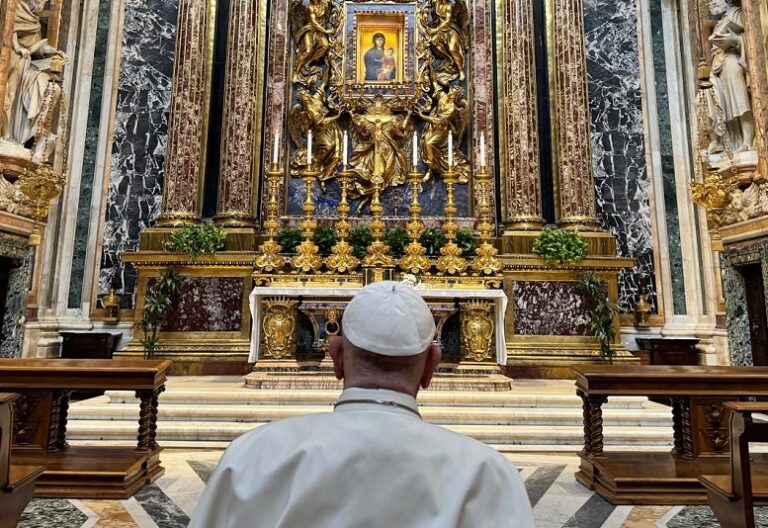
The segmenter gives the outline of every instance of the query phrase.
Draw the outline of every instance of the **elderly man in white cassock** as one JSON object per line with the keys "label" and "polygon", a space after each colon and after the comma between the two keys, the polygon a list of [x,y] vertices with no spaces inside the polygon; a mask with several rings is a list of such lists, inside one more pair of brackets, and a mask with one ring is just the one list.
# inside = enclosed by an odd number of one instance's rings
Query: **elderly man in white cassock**
{"label": "elderly man in white cassock", "polygon": [[433,316],[423,299],[412,288],[396,282],[379,282],[365,288],[351,300],[342,318],[343,338],[337,338],[329,344],[336,377],[344,380],[344,389],[332,412],[277,421],[243,435],[231,444],[213,473],[189,527],[194,528],[399,528],[418,527],[451,528],[534,527],[531,507],[517,469],[501,455],[482,443],[422,421],[415,398],[420,387],[427,388],[442,355],[439,347],[433,344],[436,331]]}

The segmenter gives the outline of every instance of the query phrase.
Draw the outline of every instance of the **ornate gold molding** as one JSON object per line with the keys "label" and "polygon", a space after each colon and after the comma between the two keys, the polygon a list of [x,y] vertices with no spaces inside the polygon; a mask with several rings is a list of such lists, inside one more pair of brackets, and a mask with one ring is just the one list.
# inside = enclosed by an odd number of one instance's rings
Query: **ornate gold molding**
{"label": "ornate gold molding", "polygon": [[296,347],[295,332],[297,324],[297,315],[296,308],[299,302],[285,298],[265,300],[263,304],[265,311],[262,328],[264,336],[264,347],[265,357],[273,359],[283,359],[295,356]]}
{"label": "ornate gold molding", "polygon": [[466,359],[477,362],[484,362],[493,361],[495,323],[494,325],[493,303],[481,301],[473,301],[460,304],[462,348]]}

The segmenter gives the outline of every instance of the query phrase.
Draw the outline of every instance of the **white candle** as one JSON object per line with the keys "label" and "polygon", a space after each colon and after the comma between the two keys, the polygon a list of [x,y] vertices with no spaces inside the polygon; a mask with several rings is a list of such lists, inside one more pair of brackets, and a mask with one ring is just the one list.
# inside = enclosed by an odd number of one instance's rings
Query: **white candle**
{"label": "white candle", "polygon": [[278,164],[279,158],[278,160],[279,150],[279,133],[278,131],[275,135],[274,141],[273,152],[273,162],[274,164]]}
{"label": "white candle", "polygon": [[418,141],[417,132],[414,132],[413,136],[412,155],[412,163],[415,170],[418,164]]}
{"label": "white candle", "polygon": [[448,140],[448,166],[449,170],[452,169],[453,163],[453,136],[452,131],[449,131]]}
{"label": "white candle", "polygon": [[311,128],[308,132],[307,141],[307,167],[311,169],[312,161],[312,144],[313,138],[312,131]]}
{"label": "white candle", "polygon": [[348,163],[348,135],[347,131],[344,131],[343,138],[343,163],[344,167],[346,167]]}
{"label": "white candle", "polygon": [[484,133],[482,133],[480,139],[480,167],[485,169],[486,165],[486,161],[485,142],[485,138]]}

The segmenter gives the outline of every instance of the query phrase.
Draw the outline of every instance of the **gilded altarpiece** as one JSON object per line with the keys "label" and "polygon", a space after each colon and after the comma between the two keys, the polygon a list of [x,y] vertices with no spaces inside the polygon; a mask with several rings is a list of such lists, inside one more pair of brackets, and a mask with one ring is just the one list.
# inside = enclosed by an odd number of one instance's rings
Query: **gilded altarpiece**
{"label": "gilded altarpiece", "polygon": [[[420,275],[428,288],[503,288],[511,301],[505,323],[510,364],[554,370],[574,361],[600,360],[596,340],[587,336],[576,284],[582,272],[596,270],[607,283],[611,300],[618,298],[617,272],[632,265],[631,259],[617,259],[615,239],[598,229],[590,148],[583,27],[570,27],[583,18],[581,1],[551,2],[555,24],[551,37],[553,114],[560,129],[557,147],[558,224],[567,229],[585,229],[590,256],[579,265],[550,267],[531,254],[531,245],[543,227],[538,156],[537,88],[534,79],[533,32],[530,3],[514,0],[496,3],[496,29],[502,20],[506,31],[494,36],[493,5],[487,0],[364,1],[314,0],[275,0],[246,9],[242,1],[231,1],[230,26],[237,20],[237,32],[229,36],[223,145],[216,221],[228,230],[224,250],[211,257],[190,259],[163,251],[174,224],[200,222],[203,147],[191,157],[169,154],[163,204],[181,204],[178,209],[162,211],[161,226],[143,233],[140,252],[125,259],[142,269],[135,312],[141,314],[145,289],[166,264],[184,271],[188,289],[226,286],[226,303],[243,307],[240,320],[207,329],[178,317],[160,334],[163,354],[206,361],[246,356],[248,327],[245,308],[252,277],[255,285],[358,286],[369,279],[402,278],[404,271]],[[172,108],[180,108],[185,98],[194,97],[194,108],[210,108],[209,89],[186,90],[209,85],[210,67],[196,61],[213,44],[199,4],[182,0],[179,13]],[[178,138],[206,136],[207,114],[177,110],[168,144],[189,146]],[[558,314],[563,323],[537,327],[535,319],[549,316],[530,305],[539,297],[564,299],[575,308]],[[346,236],[355,224],[369,224],[374,238],[363,258],[352,258]],[[404,259],[394,259],[382,237],[385,227],[406,226],[410,241]],[[484,310],[466,305],[461,312],[478,320],[460,327],[478,337],[474,343],[459,339],[475,358],[488,330],[479,319]],[[441,227],[447,237],[438,255],[430,259],[417,239],[425,227]],[[321,255],[312,236],[324,224],[335,224],[340,238],[329,256]],[[293,253],[283,253],[276,235],[285,226],[301,227],[302,241]],[[454,241],[461,227],[473,228],[479,239],[476,254],[463,254]],[[616,339],[619,360],[632,360]],[[260,51],[249,55],[241,53],[243,46]],[[503,122],[493,122],[497,108]],[[250,181],[242,181],[250,166]]]}

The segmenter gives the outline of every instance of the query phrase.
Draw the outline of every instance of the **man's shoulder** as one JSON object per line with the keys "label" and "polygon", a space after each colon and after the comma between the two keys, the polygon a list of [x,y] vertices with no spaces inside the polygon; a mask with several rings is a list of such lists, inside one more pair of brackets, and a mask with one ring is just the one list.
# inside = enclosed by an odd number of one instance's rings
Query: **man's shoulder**
{"label": "man's shoulder", "polygon": [[249,449],[253,444],[270,441],[277,438],[290,439],[298,439],[304,437],[304,433],[308,433],[317,427],[322,421],[327,420],[331,413],[319,413],[277,420],[257,427],[240,436],[232,441],[228,450],[233,451],[240,449]]}
{"label": "man's shoulder", "polygon": [[500,463],[507,464],[506,459],[497,451],[488,445],[478,440],[450,430],[441,426],[421,421],[425,436],[429,435],[432,439],[434,445],[443,447],[458,454],[459,453],[465,456],[469,455],[474,462],[485,461],[496,464]]}

